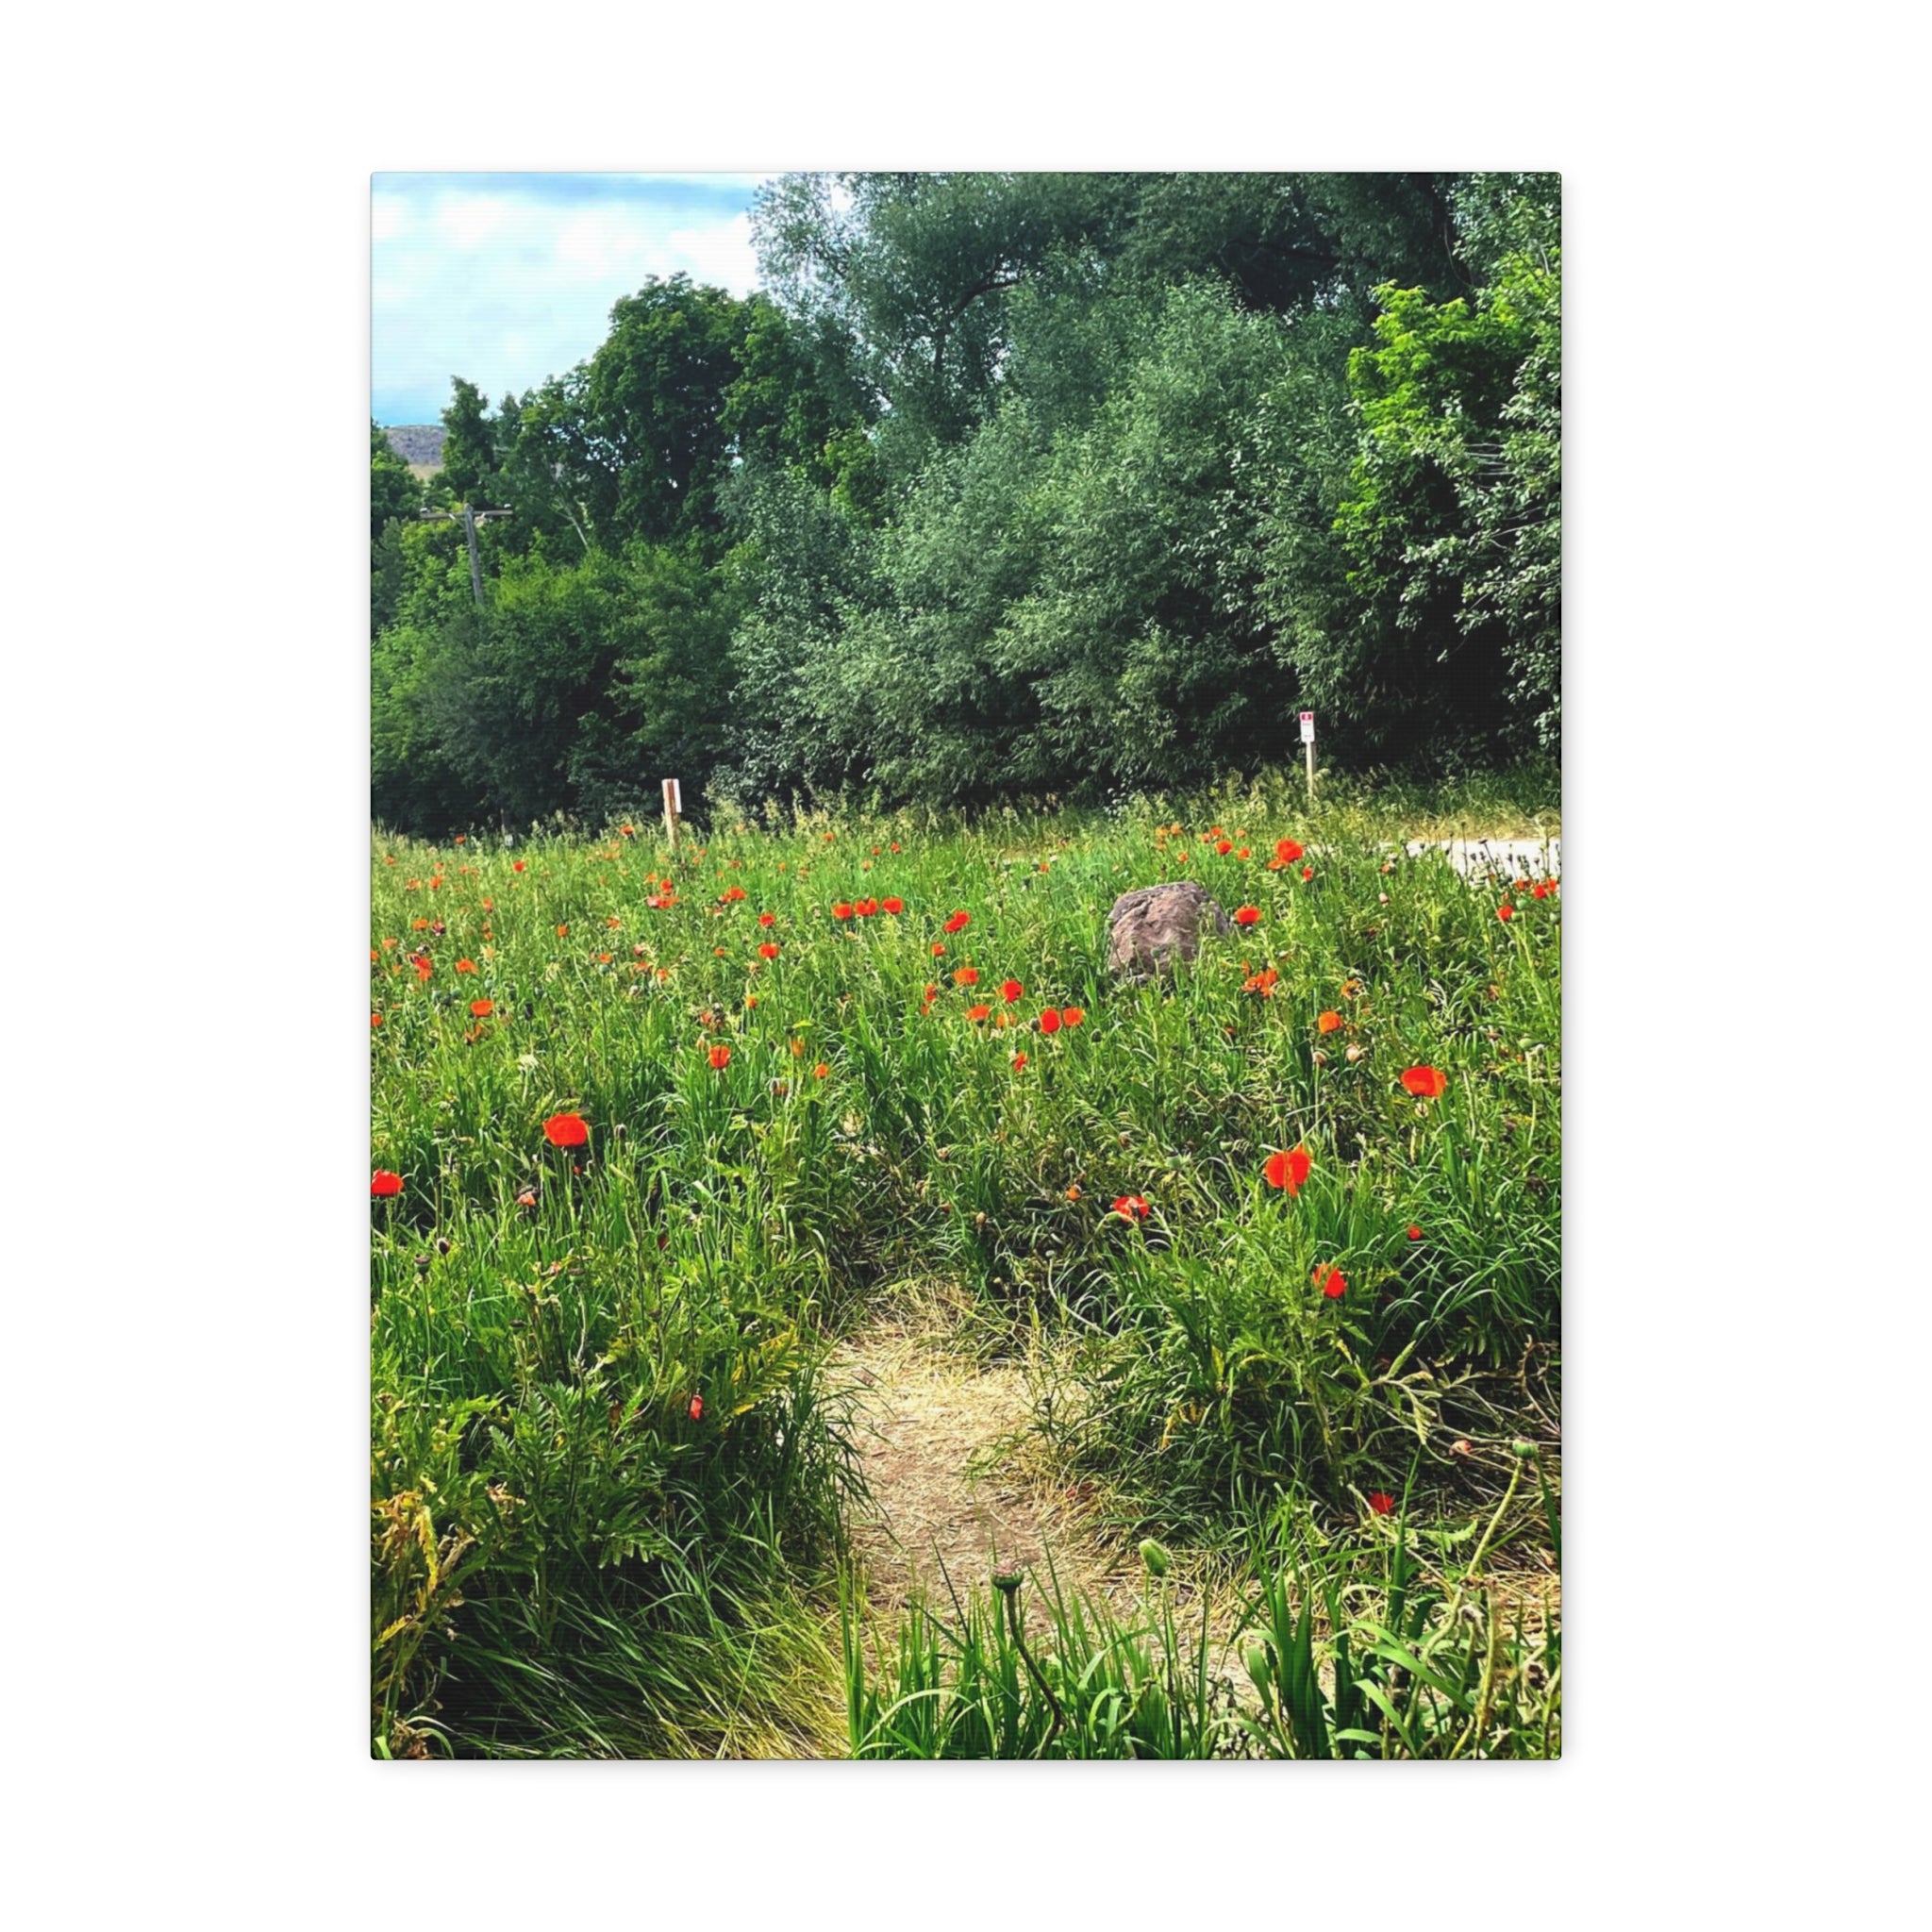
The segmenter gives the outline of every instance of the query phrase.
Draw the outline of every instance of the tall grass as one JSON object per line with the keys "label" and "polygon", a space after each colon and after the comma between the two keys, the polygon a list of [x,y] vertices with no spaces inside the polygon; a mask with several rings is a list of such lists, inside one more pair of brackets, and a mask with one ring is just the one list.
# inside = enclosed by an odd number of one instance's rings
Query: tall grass
{"label": "tall grass", "polygon": [[[1300,1498],[1341,1536],[1423,1456],[1423,1499],[1466,1516],[1527,1361],[1553,1412],[1559,1367],[1559,901],[1393,854],[1352,804],[1307,815],[1275,779],[1181,818],[1144,800],[1100,818],[994,813],[967,827],[895,818],[726,826],[670,856],[638,834],[432,849],[377,838],[372,902],[373,1166],[403,1176],[399,1194],[372,1202],[376,1749],[611,1754],[777,1748],[822,1735],[835,1666],[823,1633],[841,1511],[858,1481],[849,1414],[824,1376],[827,1344],[890,1280],[950,1280],[999,1323],[1041,1322],[1071,1343],[1044,1424],[1171,1529],[1212,1533]],[[1106,910],[1122,891],[1183,876],[1259,917],[1165,984],[1117,986],[1106,971]],[[1270,1153],[1306,1149],[1310,1173],[1292,1198],[1262,1178]],[[553,1147],[544,1123],[572,1112],[588,1124],[583,1147]],[[1441,1098],[1415,1099],[1399,1076],[1415,1064],[1443,1071]],[[1311,852],[1270,870],[1278,837]],[[1144,1221],[1111,1211],[1127,1195],[1149,1202]]]}

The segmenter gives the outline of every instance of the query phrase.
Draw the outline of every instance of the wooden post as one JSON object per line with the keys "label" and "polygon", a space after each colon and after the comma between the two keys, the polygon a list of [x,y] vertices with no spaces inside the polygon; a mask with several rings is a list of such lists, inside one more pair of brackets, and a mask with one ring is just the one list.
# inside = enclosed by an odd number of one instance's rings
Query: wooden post
{"label": "wooden post", "polygon": [[681,797],[679,782],[676,778],[667,778],[662,781],[665,829],[669,845],[675,854],[677,841],[677,831],[681,814]]}
{"label": "wooden post", "polygon": [[1315,744],[1314,713],[1309,709],[1299,712],[1301,736],[1305,747],[1307,791],[1310,804],[1314,803],[1316,787],[1315,773]]}
{"label": "wooden post", "polygon": [[465,529],[475,605],[480,609],[485,605],[476,530],[476,519],[473,510],[467,505],[461,513]]}

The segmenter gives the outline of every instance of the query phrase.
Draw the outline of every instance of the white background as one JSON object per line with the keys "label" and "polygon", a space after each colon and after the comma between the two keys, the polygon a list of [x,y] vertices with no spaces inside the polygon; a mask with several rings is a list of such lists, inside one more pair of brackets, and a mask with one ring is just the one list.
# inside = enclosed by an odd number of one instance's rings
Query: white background
{"label": "white background", "polygon": [[[1386,5],[1307,18],[1247,8],[535,11],[483,3],[461,9],[43,11],[15,28],[8,128],[8,1720],[23,1923],[95,1924],[141,1904],[198,1925],[491,1920],[990,1924],[1288,1922],[1310,1912],[1449,1923],[1897,1924],[1924,1624],[1921,1456],[1924,1061],[1907,1018],[1924,994],[1915,858],[1924,529],[1919,115],[1901,9]],[[1563,169],[1567,250],[1567,1757],[1557,1768],[381,1767],[366,1759],[366,466],[368,175],[380,169],[858,166]]]}

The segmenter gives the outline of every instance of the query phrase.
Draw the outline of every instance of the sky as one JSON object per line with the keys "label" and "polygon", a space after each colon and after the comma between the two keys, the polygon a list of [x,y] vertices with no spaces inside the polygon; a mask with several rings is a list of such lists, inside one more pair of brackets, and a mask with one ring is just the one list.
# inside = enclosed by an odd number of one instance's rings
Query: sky
{"label": "sky", "polygon": [[389,174],[372,176],[371,415],[383,425],[435,423],[448,403],[455,375],[477,384],[493,407],[508,390],[521,393],[591,356],[607,336],[611,306],[653,276],[682,273],[742,297],[757,284],[749,215],[755,190],[767,176],[754,175],[531,174]]}

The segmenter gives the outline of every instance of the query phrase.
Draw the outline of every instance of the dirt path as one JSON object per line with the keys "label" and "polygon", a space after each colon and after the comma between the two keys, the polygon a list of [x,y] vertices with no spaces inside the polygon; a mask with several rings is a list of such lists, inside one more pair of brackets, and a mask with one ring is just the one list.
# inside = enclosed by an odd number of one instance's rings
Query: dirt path
{"label": "dirt path", "polygon": [[[994,1565],[1036,1571],[1044,1588],[1048,1556],[1063,1589],[1105,1601],[1124,1615],[1138,1605],[1142,1571],[1136,1552],[1108,1550],[1078,1519],[1074,1498],[1055,1485],[1028,1428],[1031,1409],[1024,1371],[1010,1360],[981,1369],[944,1350],[941,1337],[886,1323],[864,1332],[841,1349],[836,1366],[862,1389],[858,1423],[872,1506],[854,1513],[848,1525],[874,1613],[891,1620],[920,1591],[945,1607],[947,1577],[962,1599],[974,1586],[985,1592]],[[1040,1591],[1025,1593],[1035,1621],[1041,1616]]]}

